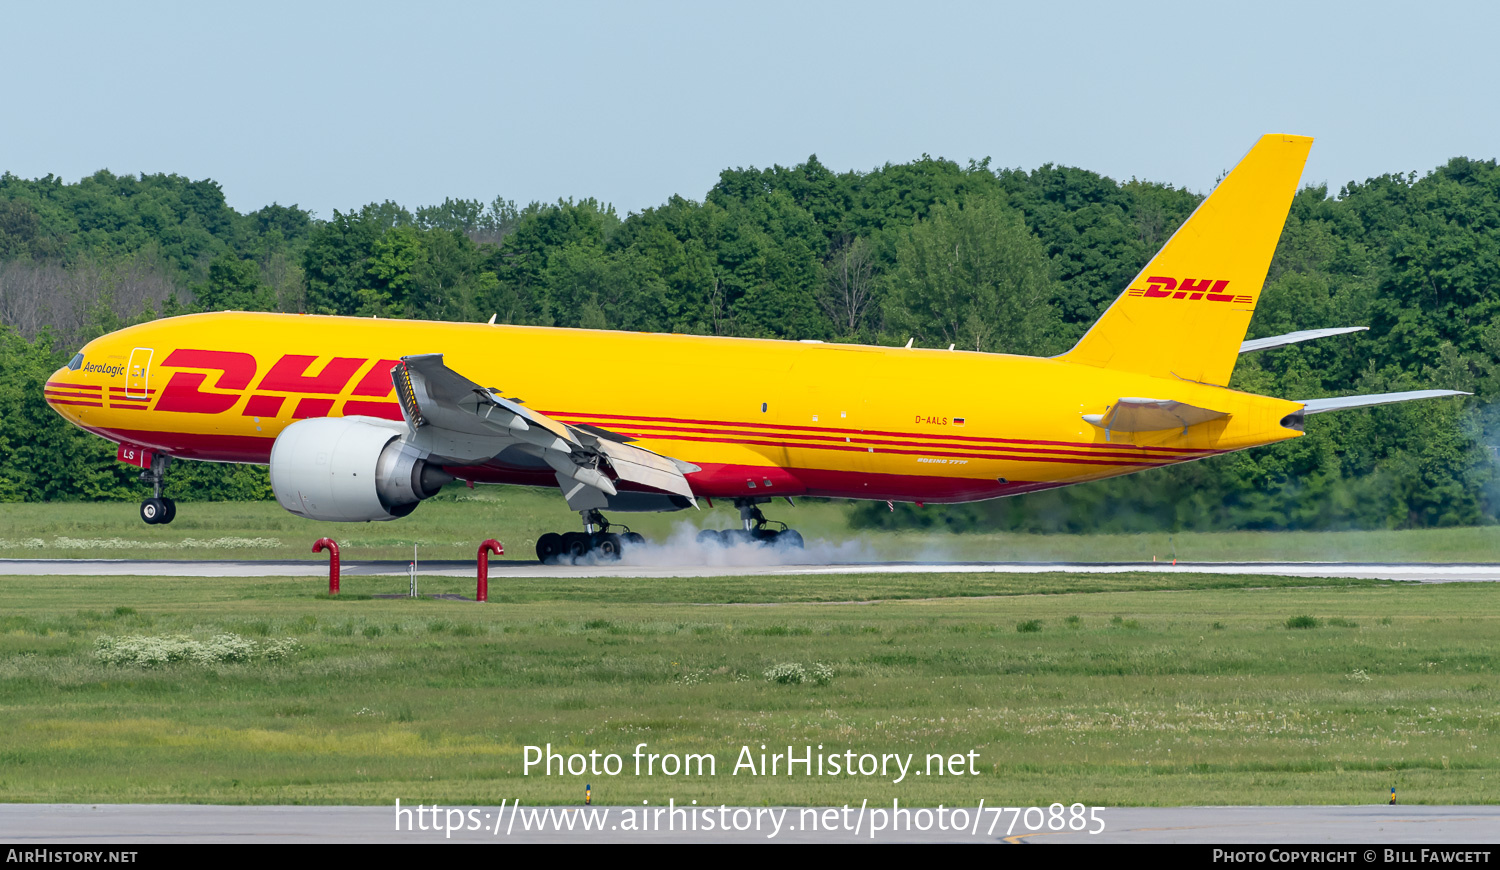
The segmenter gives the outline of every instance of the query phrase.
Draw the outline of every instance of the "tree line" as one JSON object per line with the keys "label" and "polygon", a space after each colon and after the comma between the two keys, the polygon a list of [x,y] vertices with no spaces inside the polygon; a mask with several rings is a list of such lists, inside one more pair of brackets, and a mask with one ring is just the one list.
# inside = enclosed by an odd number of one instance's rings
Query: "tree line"
{"label": "tree line", "polygon": [[[41,400],[41,382],[86,340],[133,322],[198,310],[267,310],[618,329],[961,348],[1046,355],[1069,348],[1202,200],[1194,193],[1136,179],[1122,183],[1086,170],[1050,165],[1029,171],[926,157],[865,172],[834,173],[813,157],[794,167],[726,169],[701,201],[678,197],[626,217],[593,198],[518,206],[508,199],[453,199],[413,210],[387,200],[319,219],[304,209],[274,204],[243,215],[228,206],[218,183],[169,175],[121,176],[102,171],[75,183],[0,175],[0,500],[138,499],[140,487],[105,442],[68,428]],[[1370,325],[1371,331],[1243,356],[1231,387],[1291,398],[1435,387],[1472,390],[1477,397],[1313,417],[1305,437],[1284,444],[1114,480],[975,505],[935,507],[864,505],[854,515],[861,525],[1031,530],[1406,528],[1493,522],[1500,505],[1494,450],[1500,431],[1492,400],[1500,390],[1500,173],[1495,162],[1457,158],[1423,176],[1390,174],[1340,188],[1308,187],[1297,193],[1251,328],[1251,338],[1322,326]],[[184,463],[175,467],[170,492],[177,498],[266,498],[264,469]]]}

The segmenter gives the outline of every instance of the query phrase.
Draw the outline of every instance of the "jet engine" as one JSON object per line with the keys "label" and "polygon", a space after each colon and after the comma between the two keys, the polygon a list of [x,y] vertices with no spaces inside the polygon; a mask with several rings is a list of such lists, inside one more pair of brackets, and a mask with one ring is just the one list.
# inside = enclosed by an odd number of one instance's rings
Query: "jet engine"
{"label": "jet engine", "polygon": [[312,520],[342,522],[386,521],[410,514],[420,501],[430,497],[455,478],[406,441],[406,426],[379,418],[354,416],[339,418],[315,418],[297,421],[283,430],[272,447],[269,468],[270,481],[276,500],[288,511]]}

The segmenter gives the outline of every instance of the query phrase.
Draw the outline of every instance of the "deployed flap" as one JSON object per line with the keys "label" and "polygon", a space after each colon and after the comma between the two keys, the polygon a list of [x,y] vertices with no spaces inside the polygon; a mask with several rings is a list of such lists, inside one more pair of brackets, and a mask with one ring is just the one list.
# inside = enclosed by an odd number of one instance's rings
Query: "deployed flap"
{"label": "deployed flap", "polygon": [[1228,417],[1228,413],[1199,407],[1171,400],[1128,397],[1120,399],[1103,414],[1082,415],[1085,421],[1108,432],[1138,432],[1185,428],[1201,423]]}
{"label": "deployed flap", "polygon": [[579,509],[604,506],[603,495],[618,495],[612,477],[684,497],[697,506],[685,475],[701,469],[615,439],[621,437],[602,429],[573,427],[524,406],[474,382],[445,366],[442,354],[406,356],[392,372],[401,406],[417,445],[438,456],[466,462],[478,462],[492,458],[508,446],[526,445],[555,471],[570,506]]}
{"label": "deployed flap", "polygon": [[1473,394],[1467,392],[1451,390],[1422,390],[1401,392],[1305,400],[1300,400],[1304,406],[1302,413],[1307,415],[1337,410],[1386,404],[1429,398]]}
{"label": "deployed flap", "polygon": [[1368,330],[1370,327],[1359,326],[1355,327],[1330,328],[1298,331],[1282,335],[1244,341],[1240,346],[1239,354],[1285,346],[1306,341],[1330,336]]}
{"label": "deployed flap", "polygon": [[682,470],[670,459],[635,446],[599,439],[597,447],[607,458],[610,466],[621,479],[626,480],[693,499],[693,494]]}

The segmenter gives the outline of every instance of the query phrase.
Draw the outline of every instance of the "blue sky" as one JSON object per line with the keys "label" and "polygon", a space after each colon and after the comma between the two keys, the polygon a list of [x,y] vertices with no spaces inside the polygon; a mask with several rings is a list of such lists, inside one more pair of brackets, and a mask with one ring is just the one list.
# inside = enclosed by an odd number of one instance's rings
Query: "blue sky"
{"label": "blue sky", "polygon": [[622,213],[657,205],[674,193],[700,200],[725,166],[794,165],[813,153],[834,170],[866,169],[927,154],[1030,168],[1049,161],[1205,191],[1264,132],[1318,136],[1304,180],[1331,186],[1388,172],[1428,171],[1453,156],[1500,157],[1500,3],[776,3],[304,3],[213,4],[5,3],[4,59],[9,84],[0,129],[0,168],[28,178],[53,172],[70,181],[98,170],[175,173],[220,181],[231,204],[244,212],[274,201],[311,208],[320,215],[389,198],[413,208],[451,196],[529,200],[592,196],[614,203]]}

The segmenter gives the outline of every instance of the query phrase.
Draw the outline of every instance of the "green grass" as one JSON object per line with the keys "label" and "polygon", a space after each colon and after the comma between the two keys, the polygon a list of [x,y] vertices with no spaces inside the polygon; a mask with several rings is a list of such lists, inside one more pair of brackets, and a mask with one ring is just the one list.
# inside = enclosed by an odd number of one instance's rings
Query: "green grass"
{"label": "green grass", "polygon": [[[577,802],[587,780],[598,802],[843,803],[860,800],[1025,805],[1058,801],[1106,805],[1381,803],[1392,784],[1406,803],[1492,803],[1500,798],[1500,662],[1494,585],[1143,575],[1105,577],[943,575],[517,582],[491,604],[363,597],[404,588],[405,578],[352,578],[355,595],[331,600],[306,579],[0,578],[0,801],[411,803]],[[728,775],[740,746],[824,745],[826,751],[979,753],[981,775],[956,778],[771,778]],[[293,638],[302,648],[285,661],[141,668],[103,665],[92,657],[98,636],[183,635],[202,640],[226,632],[263,644]],[[562,752],[706,752],[716,754],[720,772],[713,778],[521,776],[522,746],[549,743]],[[771,682],[765,672],[787,664],[801,667],[804,680]],[[1288,628],[1300,616],[1317,627]]]}
{"label": "green grass", "polygon": [[[15,558],[293,558],[321,561],[327,557],[311,553],[311,542],[325,536],[336,539],[348,559],[410,559],[414,542],[425,559],[473,559],[479,542],[492,536],[505,544],[509,558],[533,558],[536,539],[544,532],[573,530],[579,522],[556,492],[515,487],[452,488],[420,506],[412,516],[389,523],[349,524],[315,523],[289,514],[273,503],[182,503],[171,526],[148,526],[140,522],[134,504],[112,503],[0,504],[0,556]],[[1049,561],[1142,561],[1178,559],[1192,561],[1320,560],[1478,562],[1500,561],[1500,526],[1406,531],[1340,532],[1248,532],[1118,535],[950,534],[941,532],[850,532],[847,503],[803,500],[793,507],[782,502],[764,506],[767,516],[793,524],[809,539],[841,543],[845,554],[884,559],[1036,560]],[[724,528],[738,525],[737,512],[722,503],[711,509],[663,514],[615,514],[610,517],[660,541],[682,526]]]}

